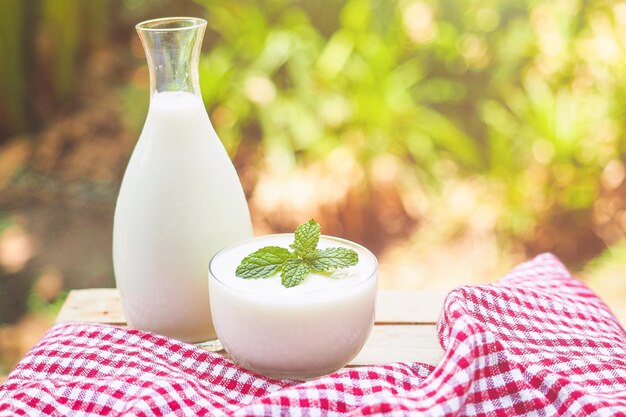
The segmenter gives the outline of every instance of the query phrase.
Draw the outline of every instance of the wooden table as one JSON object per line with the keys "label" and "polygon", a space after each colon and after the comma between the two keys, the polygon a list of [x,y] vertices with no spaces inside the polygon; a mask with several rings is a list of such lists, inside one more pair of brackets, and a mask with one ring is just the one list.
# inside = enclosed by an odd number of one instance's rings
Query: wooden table
{"label": "wooden table", "polygon": [[[446,293],[437,291],[419,291],[379,290],[375,324],[371,335],[361,352],[348,366],[380,365],[395,362],[416,361],[434,365],[438,363],[444,354],[439,344],[435,325],[443,305]],[[126,322],[118,291],[114,289],[83,289],[70,292],[57,318],[56,323],[73,322],[99,323],[124,326]]]}

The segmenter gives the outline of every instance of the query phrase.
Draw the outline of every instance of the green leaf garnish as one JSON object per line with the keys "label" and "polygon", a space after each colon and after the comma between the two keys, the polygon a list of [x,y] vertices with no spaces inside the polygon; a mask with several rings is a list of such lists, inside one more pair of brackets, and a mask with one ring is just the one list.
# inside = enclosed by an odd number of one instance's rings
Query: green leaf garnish
{"label": "green leaf garnish", "polygon": [[294,236],[294,243],[290,245],[294,252],[286,248],[275,246],[264,247],[245,257],[236,270],[236,276],[245,279],[253,279],[268,278],[281,271],[281,284],[288,288],[300,285],[310,272],[325,272],[349,267],[358,264],[358,255],[354,250],[340,247],[333,247],[321,250],[317,249],[321,232],[321,227],[315,220],[311,220],[297,227]]}
{"label": "green leaf garnish", "polygon": [[288,249],[276,246],[269,246],[260,249],[244,258],[236,270],[236,276],[243,278],[254,278],[252,279],[268,278],[280,270],[283,264],[294,256]]}
{"label": "green leaf garnish", "polygon": [[322,272],[323,271],[328,271],[332,269],[340,269],[355,265],[358,261],[358,254],[353,250],[340,247],[333,247],[321,250],[316,250],[315,255],[311,260],[311,266],[314,271]]}
{"label": "green leaf garnish", "polygon": [[311,269],[310,265],[300,259],[292,259],[285,262],[282,268],[281,277],[281,281],[282,285],[288,288],[293,287],[301,283],[309,273]]}
{"label": "green leaf garnish", "polygon": [[295,253],[299,258],[304,259],[314,254],[318,243],[321,232],[321,226],[315,220],[311,219],[311,220],[298,226],[294,234],[295,236],[295,242],[290,246],[295,252]]}

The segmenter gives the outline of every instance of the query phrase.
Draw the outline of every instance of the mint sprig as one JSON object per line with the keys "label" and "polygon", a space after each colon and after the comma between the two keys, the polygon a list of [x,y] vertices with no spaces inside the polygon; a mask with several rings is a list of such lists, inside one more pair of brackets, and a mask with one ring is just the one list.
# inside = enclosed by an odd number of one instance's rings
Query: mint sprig
{"label": "mint sprig", "polygon": [[282,285],[288,288],[296,286],[300,284],[304,280],[311,270],[310,265],[306,262],[300,259],[296,258],[295,259],[291,259],[285,262],[282,267],[281,277],[281,281]]}
{"label": "mint sprig", "polygon": [[358,255],[354,250],[340,247],[334,247],[323,249],[317,249],[321,232],[321,225],[312,219],[297,228],[294,235],[294,243],[290,245],[293,252],[286,248],[275,246],[264,247],[245,257],[236,270],[236,276],[245,279],[261,279],[268,278],[280,271],[282,285],[288,288],[296,286],[303,282],[310,272],[325,272],[349,267],[358,264]]}
{"label": "mint sprig", "polygon": [[358,262],[358,255],[354,250],[338,247],[333,247],[321,250],[317,249],[315,257],[311,261],[311,266],[314,271],[326,271],[332,269],[339,269],[348,267],[354,265]]}
{"label": "mint sprig", "polygon": [[298,226],[294,234],[295,236],[294,243],[289,246],[295,251],[295,255],[302,259],[305,259],[309,256],[315,253],[319,240],[321,232],[321,226],[315,220],[311,219],[310,221]]}
{"label": "mint sprig", "polygon": [[288,249],[276,246],[269,246],[258,250],[244,258],[236,270],[236,276],[248,279],[266,278],[274,274],[280,270],[283,264],[294,256]]}

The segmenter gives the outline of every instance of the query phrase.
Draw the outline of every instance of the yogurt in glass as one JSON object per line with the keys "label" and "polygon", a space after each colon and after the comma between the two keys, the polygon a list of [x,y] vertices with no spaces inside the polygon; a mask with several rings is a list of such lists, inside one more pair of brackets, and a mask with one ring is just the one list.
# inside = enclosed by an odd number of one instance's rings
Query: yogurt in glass
{"label": "yogurt in glass", "polygon": [[355,243],[343,239],[321,235],[317,248],[322,249],[330,247],[345,247],[357,252],[359,260],[355,266],[326,274],[310,273],[300,285],[290,288],[282,287],[280,274],[264,279],[243,279],[235,275],[236,268],[244,257],[265,246],[279,246],[287,248],[294,240],[294,234],[277,234],[249,239],[223,249],[214,256],[209,265],[209,292],[212,318],[219,340],[236,363],[257,373],[276,378],[307,379],[330,373],[344,366],[358,354],[370,334],[374,322],[377,282],[377,260],[369,250]]}

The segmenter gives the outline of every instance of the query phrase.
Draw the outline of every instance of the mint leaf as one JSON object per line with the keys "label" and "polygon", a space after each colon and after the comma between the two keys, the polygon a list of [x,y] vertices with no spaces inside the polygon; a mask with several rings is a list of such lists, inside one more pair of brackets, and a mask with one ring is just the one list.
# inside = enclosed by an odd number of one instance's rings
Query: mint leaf
{"label": "mint leaf", "polygon": [[236,276],[241,278],[250,279],[268,278],[280,270],[284,263],[295,256],[288,250],[289,249],[276,246],[264,247],[245,257],[236,270]]}
{"label": "mint leaf", "polygon": [[281,275],[281,281],[282,285],[288,288],[293,287],[301,283],[304,279],[309,273],[311,269],[310,265],[300,259],[290,259],[283,264]]}
{"label": "mint leaf", "polygon": [[312,269],[315,271],[327,271],[333,269],[345,268],[356,265],[358,262],[358,254],[354,250],[340,247],[333,247],[321,250],[316,250],[315,256],[309,260]]}
{"label": "mint leaf", "polygon": [[340,247],[334,247],[321,250],[317,249],[321,232],[321,226],[313,219],[312,219],[297,228],[294,235],[294,242],[290,247],[295,251],[293,252],[286,248],[275,246],[270,246],[262,248],[244,258],[236,270],[236,276],[245,279],[251,279],[268,278],[280,271],[282,285],[289,288],[300,284],[311,271],[322,272],[349,267],[358,264],[358,255],[354,250]]}
{"label": "mint leaf", "polygon": [[295,253],[299,258],[304,259],[314,256],[317,245],[319,241],[321,230],[321,226],[315,220],[311,219],[311,220],[299,226],[298,227],[295,232],[295,238],[294,243],[290,246],[295,252]]}

